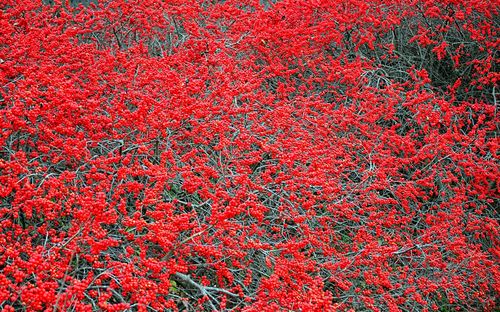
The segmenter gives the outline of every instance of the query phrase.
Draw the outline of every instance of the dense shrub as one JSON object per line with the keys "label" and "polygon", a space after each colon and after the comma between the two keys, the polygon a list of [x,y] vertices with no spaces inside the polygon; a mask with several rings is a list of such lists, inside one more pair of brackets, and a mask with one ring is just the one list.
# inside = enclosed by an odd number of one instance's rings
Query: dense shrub
{"label": "dense shrub", "polygon": [[325,1],[182,1],[94,1],[76,2],[4,0],[0,6],[0,308],[6,311],[193,311],[197,310],[238,311],[478,311],[498,309],[500,288],[498,121],[497,116],[499,26],[498,1],[347,0]]}

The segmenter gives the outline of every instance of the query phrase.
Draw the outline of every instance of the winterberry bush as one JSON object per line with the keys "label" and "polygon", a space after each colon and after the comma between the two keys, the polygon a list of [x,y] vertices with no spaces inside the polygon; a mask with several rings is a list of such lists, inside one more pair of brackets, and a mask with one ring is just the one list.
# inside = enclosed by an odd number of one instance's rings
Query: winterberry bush
{"label": "winterberry bush", "polygon": [[176,0],[55,1],[3,0],[0,6],[0,307],[4,311],[493,311],[500,305],[499,160],[498,118],[500,18],[498,1],[440,0],[305,0],[301,1],[231,0],[222,1]]}

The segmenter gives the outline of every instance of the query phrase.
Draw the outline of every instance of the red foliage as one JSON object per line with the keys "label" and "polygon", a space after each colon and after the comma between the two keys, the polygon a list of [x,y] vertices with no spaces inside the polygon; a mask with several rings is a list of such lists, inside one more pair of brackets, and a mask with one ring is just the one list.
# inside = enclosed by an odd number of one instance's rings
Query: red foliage
{"label": "red foliage", "polygon": [[0,306],[5,311],[151,311],[176,310],[311,311],[372,311],[491,310],[498,308],[500,292],[499,171],[497,100],[499,72],[498,2],[494,1],[353,0],[315,1],[228,0],[224,1],[93,1],[86,5],[46,1],[4,0],[0,5]]}

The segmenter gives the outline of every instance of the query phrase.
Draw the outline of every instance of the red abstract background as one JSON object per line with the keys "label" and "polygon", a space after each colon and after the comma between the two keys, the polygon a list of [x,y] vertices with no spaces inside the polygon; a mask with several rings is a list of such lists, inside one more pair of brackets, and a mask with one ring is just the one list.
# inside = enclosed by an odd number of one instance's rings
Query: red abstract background
{"label": "red abstract background", "polygon": [[140,0],[57,1],[1,0],[0,9],[0,310],[10,311],[495,311],[500,305],[499,118],[499,1],[353,0]]}

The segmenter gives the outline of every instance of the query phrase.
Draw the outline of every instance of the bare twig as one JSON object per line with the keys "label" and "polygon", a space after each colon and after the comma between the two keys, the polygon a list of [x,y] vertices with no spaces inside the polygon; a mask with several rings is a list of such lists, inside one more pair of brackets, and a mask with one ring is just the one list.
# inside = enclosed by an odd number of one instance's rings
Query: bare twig
{"label": "bare twig", "polygon": [[225,289],[219,288],[218,287],[204,286],[200,284],[195,281],[189,276],[185,274],[179,273],[175,273],[174,275],[181,280],[193,286],[199,290],[202,296],[207,296],[209,299],[209,303],[212,309],[217,310],[215,305],[214,304],[210,299],[218,303],[218,301],[208,292],[217,292],[225,294],[232,297],[239,298],[240,296]]}

